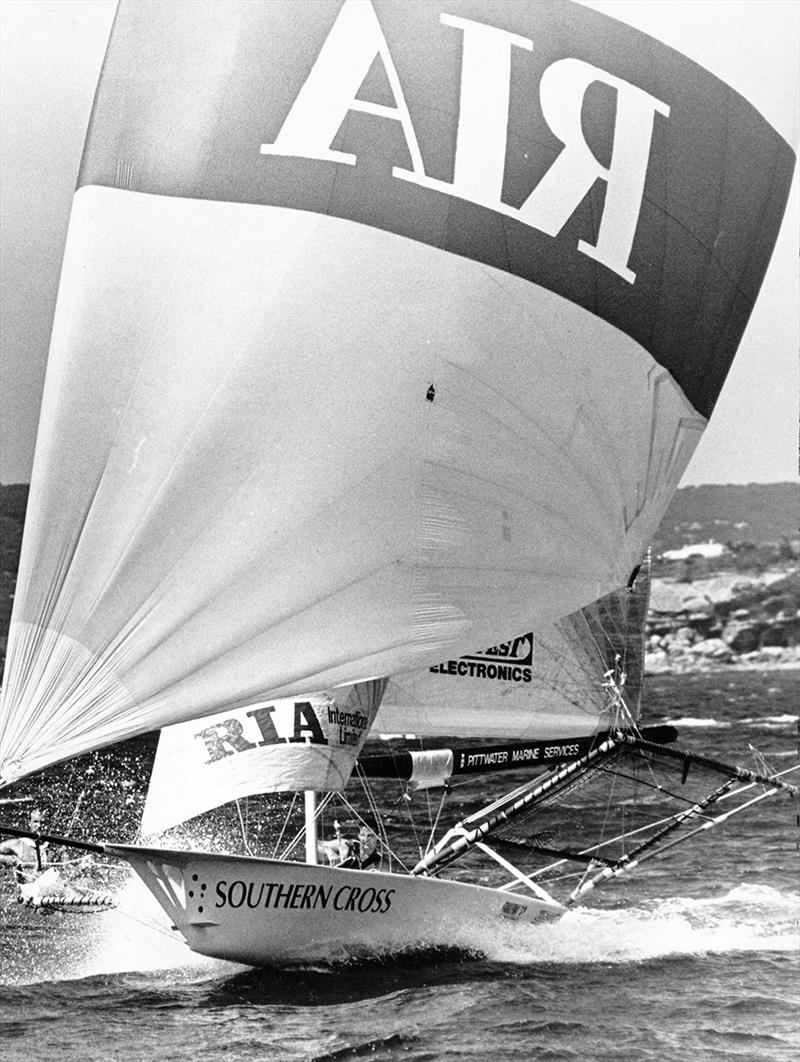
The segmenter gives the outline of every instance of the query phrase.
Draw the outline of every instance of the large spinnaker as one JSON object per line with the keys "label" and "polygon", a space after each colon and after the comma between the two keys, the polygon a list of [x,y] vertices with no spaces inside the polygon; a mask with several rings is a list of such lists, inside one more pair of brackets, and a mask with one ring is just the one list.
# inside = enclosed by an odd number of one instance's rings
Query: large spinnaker
{"label": "large spinnaker", "polygon": [[792,152],[746,101],[677,53],[593,11],[565,3],[201,3],[121,3],[99,84],[65,251],[7,659],[0,724],[0,778],[9,780],[104,743],[211,712],[421,668],[554,622],[626,582],[655,530],[706,423],[752,308],[779,227],[793,164]]}

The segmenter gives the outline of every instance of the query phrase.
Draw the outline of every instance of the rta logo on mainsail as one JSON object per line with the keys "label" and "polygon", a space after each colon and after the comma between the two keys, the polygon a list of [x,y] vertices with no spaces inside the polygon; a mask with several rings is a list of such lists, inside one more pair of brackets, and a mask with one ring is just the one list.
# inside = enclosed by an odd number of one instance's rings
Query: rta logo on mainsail
{"label": "rta logo on mainsail", "polygon": [[333,702],[317,706],[322,714],[322,719],[309,701],[297,701],[290,706],[260,705],[215,722],[193,735],[203,742],[208,755],[207,763],[213,763],[235,754],[270,745],[300,744],[358,746],[370,723],[369,717],[363,712],[340,708]]}
{"label": "rta logo on mainsail", "polygon": [[[294,721],[291,735],[283,737],[279,735],[272,717],[276,706],[272,705],[259,706],[244,713],[244,720],[234,716],[207,727],[194,735],[204,742],[209,757],[207,763],[215,762],[231,755],[267,745],[294,743],[328,744],[319,720],[310,702],[294,702]],[[245,735],[246,726],[251,737]],[[254,720],[251,725],[247,720]]]}
{"label": "rta logo on mainsail", "polygon": [[473,654],[432,666],[429,670],[433,673],[462,677],[530,683],[532,681],[533,643],[532,633],[528,633],[477,654]]}
{"label": "rta logo on mainsail", "polygon": [[[441,31],[461,34],[461,74],[459,110],[452,183],[427,176],[410,112],[388,43],[370,0],[346,0],[272,143],[261,144],[262,155],[299,157],[356,166],[357,155],[330,148],[349,112],[357,111],[400,124],[411,161],[411,168],[392,167],[393,178],[472,202],[555,238],[599,179],[607,186],[595,243],[577,240],[577,250],[605,266],[631,284],[637,276],[628,266],[642,205],[656,115],[669,116],[670,106],[635,85],[578,58],[559,58],[544,69],[539,88],[541,113],[550,132],[564,145],[558,156],[518,208],[501,199],[506,168],[513,49],[534,52],[536,40],[490,25],[445,13],[440,14]],[[596,83],[616,91],[613,143],[608,166],[599,160],[587,143],[582,126],[582,109],[588,89]],[[376,58],[381,61],[394,101],[390,106],[356,98]]]}

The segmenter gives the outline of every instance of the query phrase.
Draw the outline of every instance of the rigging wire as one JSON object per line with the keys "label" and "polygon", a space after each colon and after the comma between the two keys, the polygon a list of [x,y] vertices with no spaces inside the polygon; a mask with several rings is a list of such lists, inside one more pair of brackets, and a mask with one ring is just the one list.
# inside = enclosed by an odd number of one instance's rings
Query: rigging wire
{"label": "rigging wire", "polygon": [[367,801],[368,807],[375,823],[375,827],[370,827],[378,838],[382,850],[387,852],[390,873],[392,868],[392,859],[396,860],[406,870],[406,865],[396,854],[390,845],[387,832],[371,786],[364,771],[357,763],[355,772],[360,782]]}
{"label": "rigging wire", "polygon": [[445,785],[435,817],[430,826],[429,836],[426,843],[425,854],[432,850],[434,846],[434,836],[449,793],[449,787]]}
{"label": "rigging wire", "polygon": [[241,810],[241,800],[236,799],[235,803],[241,832],[243,846],[248,855],[253,855],[253,853],[249,842],[247,828],[244,821]]}
{"label": "rigging wire", "polygon": [[[282,827],[273,847],[272,858],[278,858],[278,853],[284,837],[291,816],[299,797],[298,792],[294,792],[290,806],[286,813]],[[285,855],[292,850],[296,841],[296,837],[284,854]]]}

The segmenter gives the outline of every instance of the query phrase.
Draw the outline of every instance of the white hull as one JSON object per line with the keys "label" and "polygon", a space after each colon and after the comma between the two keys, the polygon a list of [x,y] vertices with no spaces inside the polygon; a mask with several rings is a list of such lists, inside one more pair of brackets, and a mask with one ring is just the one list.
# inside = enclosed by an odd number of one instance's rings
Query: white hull
{"label": "white hull", "polygon": [[107,851],[128,861],[172,920],[193,952],[255,966],[376,957],[401,951],[466,944],[465,930],[509,921],[532,922],[557,918],[564,910],[559,904],[530,896],[458,882],[371,871],[350,870],[270,859],[109,845]]}

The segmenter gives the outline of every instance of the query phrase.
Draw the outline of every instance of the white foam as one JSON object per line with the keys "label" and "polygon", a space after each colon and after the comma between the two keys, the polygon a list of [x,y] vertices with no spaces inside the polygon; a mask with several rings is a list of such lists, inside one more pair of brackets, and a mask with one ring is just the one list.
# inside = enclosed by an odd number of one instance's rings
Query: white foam
{"label": "white foam", "polygon": [[240,966],[198,955],[189,950],[179,933],[172,930],[165,914],[139,879],[132,876],[118,894],[118,907],[93,918],[90,925],[84,920],[87,931],[85,940],[89,946],[81,949],[81,954],[64,962],[58,972],[59,979],[74,979],[102,974],[169,970],[172,977],[191,981],[219,977],[240,970]]}
{"label": "white foam", "polygon": [[800,899],[796,896],[786,896],[769,887],[744,885],[724,895],[704,898],[672,898],[660,901],[651,906],[609,911],[586,909],[571,911],[558,922],[539,926],[503,926],[500,934],[494,931],[472,941],[490,960],[509,963],[553,962],[558,963],[619,963],[636,962],[674,955],[719,953],[739,951],[800,951]]}
{"label": "white foam", "polygon": [[730,728],[731,724],[727,722],[721,722],[711,718],[700,718],[687,717],[676,719],[667,719],[665,723],[675,726],[680,726],[686,728],[693,728],[726,729]]}
{"label": "white foam", "polygon": [[743,724],[754,725],[779,725],[796,724],[800,721],[796,715],[780,715],[776,716],[761,716],[744,718],[739,721]]}

